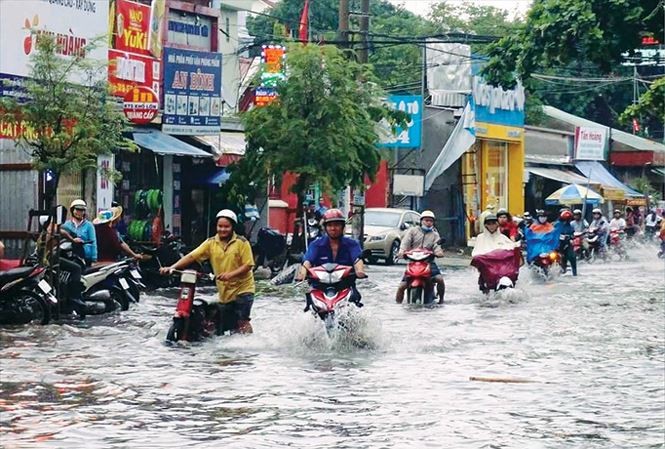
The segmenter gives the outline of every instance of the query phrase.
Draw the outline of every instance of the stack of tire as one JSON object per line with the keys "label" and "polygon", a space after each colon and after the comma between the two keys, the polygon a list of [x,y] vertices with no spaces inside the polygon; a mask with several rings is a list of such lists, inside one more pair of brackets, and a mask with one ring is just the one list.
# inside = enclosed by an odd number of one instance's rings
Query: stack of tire
{"label": "stack of tire", "polygon": [[129,237],[136,241],[148,241],[152,240],[153,234],[153,226],[155,219],[150,217],[159,217],[162,204],[163,196],[161,190],[157,189],[151,189],[147,190],[138,190],[134,196],[134,215],[136,218],[129,224],[127,232]]}

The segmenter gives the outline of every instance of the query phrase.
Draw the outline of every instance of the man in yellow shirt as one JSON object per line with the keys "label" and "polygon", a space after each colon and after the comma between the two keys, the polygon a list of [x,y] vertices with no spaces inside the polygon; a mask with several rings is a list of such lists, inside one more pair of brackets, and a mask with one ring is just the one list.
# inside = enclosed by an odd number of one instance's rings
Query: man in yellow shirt
{"label": "man in yellow shirt", "polygon": [[170,274],[175,270],[187,267],[193,263],[209,260],[216,278],[216,283],[219,294],[220,310],[217,329],[219,335],[228,330],[239,333],[252,333],[252,327],[250,323],[250,314],[253,303],[255,291],[253,272],[254,260],[250,244],[245,238],[238,235],[232,230],[237,223],[237,216],[232,210],[224,209],[217,213],[216,235],[207,239],[198,247],[183,257],[171,266],[160,269],[161,274]]}

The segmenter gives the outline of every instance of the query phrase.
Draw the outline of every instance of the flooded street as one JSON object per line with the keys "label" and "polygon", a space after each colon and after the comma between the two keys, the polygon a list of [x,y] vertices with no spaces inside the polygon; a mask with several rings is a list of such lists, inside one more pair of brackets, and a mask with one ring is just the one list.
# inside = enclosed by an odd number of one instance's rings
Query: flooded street
{"label": "flooded street", "polygon": [[[303,297],[290,288],[265,292],[256,300],[253,312],[254,335],[223,337],[187,347],[168,347],[163,342],[174,306],[174,290],[164,296],[144,295],[141,304],[122,314],[89,318],[84,324],[0,329],[0,445],[5,448],[187,448],[276,448],[280,447],[347,448],[449,447],[454,448],[550,448],[663,447],[665,435],[665,264],[650,251],[641,257],[633,252],[631,261],[580,266],[578,279],[567,276],[545,285],[522,272],[517,291],[486,301],[477,289],[477,274],[473,268],[446,269],[447,305],[430,309],[394,305],[394,290],[404,267],[370,266],[368,280],[359,282],[366,306],[358,313],[358,331],[372,349],[358,349],[344,341],[327,339],[321,323],[303,312]],[[530,382],[511,383],[473,381],[470,377],[523,379]]]}

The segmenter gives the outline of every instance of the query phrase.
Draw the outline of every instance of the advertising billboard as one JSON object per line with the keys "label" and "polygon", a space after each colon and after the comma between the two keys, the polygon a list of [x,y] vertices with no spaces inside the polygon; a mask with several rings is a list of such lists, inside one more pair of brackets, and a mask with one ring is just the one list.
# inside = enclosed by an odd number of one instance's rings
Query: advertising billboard
{"label": "advertising billboard", "polygon": [[145,55],[150,55],[149,35],[150,33],[150,6],[127,0],[115,0],[115,6],[114,17],[111,18],[114,24],[112,31],[113,37],[113,48],[122,51]]}
{"label": "advertising billboard", "polygon": [[[103,61],[107,60],[108,41],[104,37],[108,28],[109,0],[61,0],[55,1],[33,0],[23,0],[19,2],[0,1],[0,42],[2,42],[2,57],[0,57],[0,74],[28,77],[30,57],[35,51],[38,37],[43,34],[53,35],[60,45],[59,53],[64,57],[83,57]],[[98,37],[96,49],[92,50],[85,47]],[[73,77],[72,82],[81,81]]]}
{"label": "advertising billboard", "polygon": [[151,89],[159,95],[160,89],[160,84],[161,64],[159,60],[151,57],[111,49],[108,52],[109,63],[108,70],[108,77],[112,95],[116,96],[123,97],[135,87],[147,87]]}
{"label": "advertising billboard", "polygon": [[406,129],[398,128],[394,134],[390,129],[385,132],[378,146],[385,148],[419,148],[421,144],[422,121],[423,117],[422,95],[393,95],[388,97],[386,103],[390,108],[404,112],[410,115],[410,120]]}
{"label": "advertising billboard", "polygon": [[172,48],[164,48],[164,85],[162,129],[166,133],[183,135],[206,134],[219,132],[221,124],[220,116],[221,110],[221,91],[222,55],[218,53],[202,52]]}
{"label": "advertising billboard", "polygon": [[608,146],[608,129],[605,127],[575,127],[575,155],[574,159],[579,160],[605,160],[606,150]]}

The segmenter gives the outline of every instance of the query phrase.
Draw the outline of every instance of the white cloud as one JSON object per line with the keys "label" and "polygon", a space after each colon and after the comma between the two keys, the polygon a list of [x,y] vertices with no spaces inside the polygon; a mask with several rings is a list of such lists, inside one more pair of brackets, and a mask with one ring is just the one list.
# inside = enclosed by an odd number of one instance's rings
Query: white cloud
{"label": "white cloud", "polygon": [[[447,0],[446,3],[453,5],[461,5],[466,2],[478,5],[492,6],[506,10],[514,14],[524,15],[531,5],[532,0]],[[422,16],[428,15],[432,5],[437,3],[441,3],[443,0],[388,0],[395,5],[403,5],[406,9]]]}

